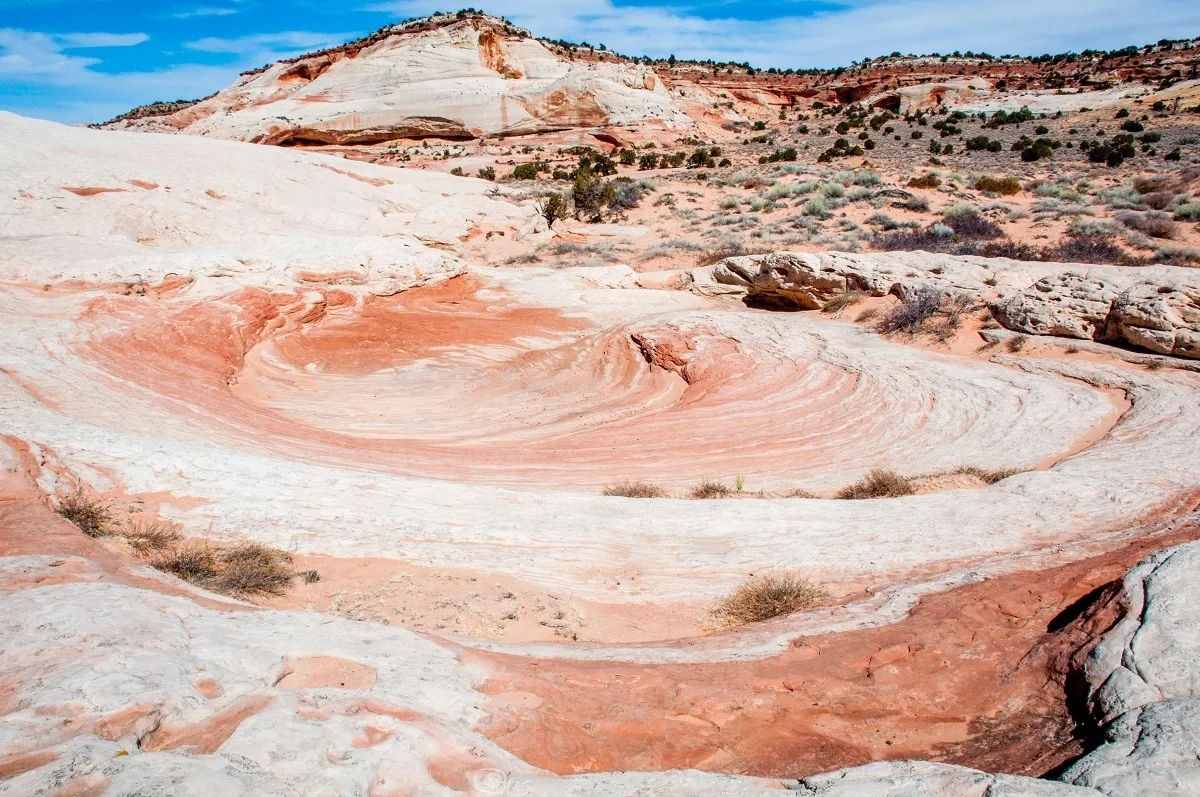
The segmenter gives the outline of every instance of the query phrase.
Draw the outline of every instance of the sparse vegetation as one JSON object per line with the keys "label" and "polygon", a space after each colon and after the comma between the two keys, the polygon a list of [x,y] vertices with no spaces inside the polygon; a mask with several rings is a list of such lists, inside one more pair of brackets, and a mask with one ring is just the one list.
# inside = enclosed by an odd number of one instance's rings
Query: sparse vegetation
{"label": "sparse vegetation", "polygon": [[890,497],[899,497],[913,494],[914,490],[910,480],[890,470],[878,468],[872,470],[861,480],[838,491],[835,498],[847,500],[859,500]]}
{"label": "sparse vegetation", "polygon": [[694,499],[708,499],[727,498],[734,494],[734,490],[728,486],[720,482],[709,479],[704,479],[695,487],[690,491],[689,496]]}
{"label": "sparse vegetation", "polygon": [[633,498],[654,498],[663,497],[666,493],[658,486],[647,482],[626,480],[621,482],[606,486],[603,491],[603,495]]}
{"label": "sparse vegetation", "polygon": [[837,295],[825,303],[822,309],[823,312],[833,314],[838,313],[851,306],[860,302],[868,296],[864,291],[851,290]]}
{"label": "sparse vegetation", "polygon": [[976,182],[974,187],[978,190],[993,193],[1003,196],[1012,196],[1020,193],[1022,189],[1020,183],[1016,178],[1010,177],[1002,177],[982,176]]}
{"label": "sparse vegetation", "polygon": [[764,621],[781,616],[818,607],[829,602],[829,593],[793,572],[752,576],[736,588],[713,609],[713,617],[719,626],[732,626]]}
{"label": "sparse vegetation", "polygon": [[215,575],[207,585],[211,589],[220,593],[244,597],[260,595],[279,595],[286,591],[296,574],[291,565],[291,557],[286,552],[254,542],[245,542],[220,551],[216,556],[217,565]]}
{"label": "sparse vegetation", "polygon": [[66,495],[59,497],[58,513],[78,527],[85,534],[92,537],[101,537],[110,534],[113,520],[110,510],[107,504],[81,487]]}

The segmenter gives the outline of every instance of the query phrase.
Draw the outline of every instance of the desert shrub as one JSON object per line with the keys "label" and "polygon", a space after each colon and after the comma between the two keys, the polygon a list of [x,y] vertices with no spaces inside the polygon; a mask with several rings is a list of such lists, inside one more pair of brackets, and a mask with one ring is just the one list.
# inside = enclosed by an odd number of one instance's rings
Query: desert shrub
{"label": "desert shrub", "polygon": [[1140,122],[1133,120],[1128,120],[1122,123],[1121,128],[1124,131],[1131,133],[1140,133],[1144,131],[1144,127]]}
{"label": "desert shrub", "polygon": [[[967,295],[940,291],[928,286],[922,286],[893,307],[876,325],[876,331],[885,335],[900,333],[911,334],[927,331],[932,331],[944,340],[959,327],[962,315],[969,309],[971,302]],[[939,319],[937,325],[930,323],[935,319]]]}
{"label": "desert shrub", "polygon": [[477,175],[479,178],[491,181],[495,181],[497,176],[494,168],[490,166],[478,169]]}
{"label": "desert shrub", "polygon": [[950,251],[955,247],[952,236],[953,230],[949,228],[944,228],[951,235],[942,235],[933,228],[912,230],[895,230],[876,235],[872,241],[873,246],[884,251],[921,251],[945,253]]}
{"label": "desert shrub", "polygon": [[960,205],[950,209],[943,216],[943,222],[956,233],[965,239],[972,240],[988,240],[1000,237],[1004,234],[999,227],[973,207],[964,205]]}
{"label": "desert shrub", "polygon": [[824,590],[795,574],[782,573],[753,576],[741,584],[715,607],[713,615],[720,625],[730,626],[764,621],[772,618],[818,607],[828,602],[829,596]]}
{"label": "desert shrub", "polygon": [[941,185],[941,181],[939,177],[931,171],[922,176],[911,178],[908,182],[908,187],[922,189],[935,189]]}
{"label": "desert shrub", "polygon": [[641,155],[638,161],[638,166],[639,170],[653,170],[659,167],[659,157],[657,153],[652,152]]}
{"label": "desert shrub", "polygon": [[725,242],[711,249],[706,250],[697,257],[695,265],[701,267],[712,265],[730,257],[742,256],[754,254],[761,254],[762,250],[752,250],[739,242]]}
{"label": "desert shrub", "polygon": [[516,180],[536,180],[540,171],[539,164],[534,162],[517,165],[511,175],[511,179]]}
{"label": "desert shrub", "polygon": [[1092,143],[1084,142],[1087,146],[1080,145],[1088,152],[1089,161],[1096,163],[1103,163],[1113,168],[1121,166],[1126,159],[1134,157],[1136,153],[1131,134],[1119,134],[1114,136],[1110,142],[1096,142]]}
{"label": "desert shrub", "polygon": [[122,531],[121,535],[133,550],[140,556],[146,556],[169,548],[180,543],[182,539],[179,525],[163,519],[155,519],[139,518],[130,523],[126,529]]}
{"label": "desert shrub", "polygon": [[79,488],[69,494],[59,497],[58,513],[78,527],[85,534],[91,537],[100,537],[110,534],[113,520],[108,505],[95,496]]}
{"label": "desert shrub", "polygon": [[1146,206],[1154,210],[1162,211],[1168,208],[1175,198],[1175,193],[1168,191],[1156,191],[1145,195],[1144,200]]}
{"label": "desert shrub", "polygon": [[966,140],[966,149],[969,151],[981,151],[1000,152],[1003,148],[1002,141],[989,139],[986,135],[979,135]]}
{"label": "desert shrub", "polygon": [[837,182],[829,182],[821,186],[820,191],[821,195],[828,198],[841,198],[845,196],[845,187],[841,184]]}
{"label": "desert shrub", "polygon": [[852,182],[857,186],[872,187],[880,185],[882,182],[880,175],[876,172],[868,170],[855,172]]}
{"label": "desert shrub", "polygon": [[850,290],[837,295],[832,298],[823,305],[822,312],[829,313],[836,313],[841,311],[848,307],[858,303],[865,299],[867,295],[864,291]]}
{"label": "desert shrub", "polygon": [[884,231],[896,229],[900,226],[899,222],[882,212],[877,212],[870,215],[865,221],[866,224],[881,227]]}
{"label": "desert shrub", "polygon": [[1028,338],[1026,335],[1018,334],[1007,339],[1006,344],[1006,348],[1011,352],[1015,353],[1023,350],[1028,342]]}
{"label": "desert shrub", "polygon": [[1006,238],[1002,240],[990,241],[980,247],[977,253],[979,256],[986,257],[1006,258],[1023,261],[1039,261],[1044,260],[1043,251],[1038,247],[1028,244],[1018,243]]}
{"label": "desert shrub", "polygon": [[1156,238],[1174,238],[1178,225],[1165,213],[1152,212],[1148,213],[1139,213],[1128,211],[1120,211],[1115,214],[1115,219],[1126,227]]}
{"label": "desert shrub", "polygon": [[1184,221],[1200,221],[1200,202],[1190,202],[1179,205],[1175,208],[1174,219]]}
{"label": "desert shrub", "polygon": [[1126,257],[1126,252],[1106,236],[1097,234],[1068,236],[1055,247],[1045,251],[1043,259],[1056,262],[1073,262],[1099,264],[1110,264],[1119,262]]}
{"label": "desert shrub", "polygon": [[910,196],[902,199],[893,204],[910,211],[917,212],[928,212],[930,209],[929,201],[923,197],[919,196]]}
{"label": "desert shrub", "polygon": [[973,476],[990,485],[1022,472],[1017,469],[1000,469],[994,470],[981,468],[973,466],[964,466],[957,469],[951,473]]}
{"label": "desert shrub", "polygon": [[1029,143],[1021,150],[1021,160],[1025,162],[1033,162],[1050,158],[1053,155],[1054,143],[1044,138],[1040,138],[1035,141]]}
{"label": "desert shrub", "polygon": [[861,480],[838,491],[835,498],[847,500],[858,500],[889,497],[896,497],[914,494],[914,489],[909,480],[890,470],[877,468],[872,470]]}
{"label": "desert shrub", "polygon": [[207,586],[217,574],[218,564],[216,551],[208,542],[191,540],[174,547],[155,552],[149,560],[152,567],[200,586]]}
{"label": "desert shrub", "polygon": [[539,204],[539,210],[541,214],[546,220],[548,224],[552,225],[557,221],[567,218],[570,213],[570,202],[563,194],[557,193],[552,193],[542,198]]}
{"label": "desert shrub", "polygon": [[286,552],[257,543],[248,542],[220,551],[216,557],[218,565],[208,587],[220,593],[245,597],[264,594],[277,595],[284,593],[296,574],[291,565],[291,558]]}
{"label": "desert shrub", "polygon": [[314,569],[307,569],[297,573],[306,584],[316,583],[320,581],[320,575],[318,571]]}
{"label": "desert shrub", "polygon": [[624,178],[618,178],[612,182],[613,196],[607,207],[613,210],[629,210],[635,208],[648,191],[639,183],[635,183]]}
{"label": "desert shrub", "polygon": [[986,191],[1003,196],[1011,196],[1021,192],[1021,187],[1020,182],[1016,179],[1012,177],[1002,177],[982,176],[975,182],[975,189],[982,191]]}
{"label": "desert shrub", "polygon": [[618,154],[618,160],[620,164],[629,166],[634,164],[637,159],[637,155],[635,151],[627,148],[622,148]]}
{"label": "desert shrub", "polygon": [[465,170],[461,167],[455,167],[450,170],[450,174],[456,176],[465,176]]}
{"label": "desert shrub", "polygon": [[604,496],[612,496],[632,498],[656,498],[665,496],[664,491],[656,485],[647,482],[626,480],[621,482],[606,486],[603,491]]}
{"label": "desert shrub", "polygon": [[721,482],[709,479],[704,479],[695,487],[689,492],[689,496],[694,499],[710,499],[725,498],[734,494],[734,490]]}
{"label": "desert shrub", "polygon": [[803,213],[808,216],[812,216],[818,218],[827,218],[831,215],[829,211],[829,203],[824,196],[817,196],[808,200],[803,207]]}

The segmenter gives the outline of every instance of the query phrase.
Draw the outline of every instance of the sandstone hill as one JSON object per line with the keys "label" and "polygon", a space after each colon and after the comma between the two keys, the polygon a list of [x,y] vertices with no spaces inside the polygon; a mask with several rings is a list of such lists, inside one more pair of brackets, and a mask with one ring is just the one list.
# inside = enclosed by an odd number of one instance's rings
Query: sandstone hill
{"label": "sandstone hill", "polygon": [[690,126],[652,69],[637,63],[575,61],[556,55],[527,32],[498,19],[475,14],[463,18],[447,15],[386,28],[370,37],[245,74],[236,84],[205,100],[163,116],[136,114],[108,126],[141,127],[270,144],[373,143],[408,138],[466,139],[580,129],[616,127],[674,130]]}
{"label": "sandstone hill", "polygon": [[838,71],[759,72],[748,66],[643,60],[531,36],[496,18],[465,12],[396,25],[344,46],[264,67],[208,100],[142,107],[97,130],[0,115],[0,795],[765,795],[791,791],[816,797],[1136,797],[1200,793],[1200,201],[1200,89],[1193,41],[1051,59],[893,55]]}
{"label": "sandstone hill", "polygon": [[344,45],[272,64],[243,75],[234,85],[198,102],[154,102],[102,125],[114,129],[147,129],[279,145],[361,145],[408,139],[460,140],[544,134],[566,131],[589,132],[611,141],[670,140],[689,133],[697,122],[727,123],[745,119],[747,108],[804,109],[816,103],[864,106],[904,114],[943,107],[1049,111],[1104,106],[1199,77],[1200,51],[1192,41],[1166,42],[1147,48],[1032,59],[956,53],[944,56],[888,56],[830,70],[757,70],[748,64],[651,60],[568,43],[540,39],[504,20],[473,11],[422,18],[387,27]]}

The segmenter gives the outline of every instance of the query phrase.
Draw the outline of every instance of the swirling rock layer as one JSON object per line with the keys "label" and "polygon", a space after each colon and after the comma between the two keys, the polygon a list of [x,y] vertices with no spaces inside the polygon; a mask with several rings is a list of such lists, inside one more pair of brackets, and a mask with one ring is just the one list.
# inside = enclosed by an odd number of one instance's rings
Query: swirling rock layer
{"label": "swirling rock layer", "polygon": [[[1108,741],[1067,771],[1081,792],[1189,785],[1193,637],[1183,595],[1191,554],[1159,554],[1128,577],[1118,593],[1099,589],[1148,552],[1195,537],[1199,377],[1184,369],[1143,370],[1110,358],[927,351],[816,314],[772,313],[690,291],[639,288],[628,268],[481,270],[445,251],[463,236],[527,231],[534,211],[486,195],[477,181],[432,177],[228,142],[74,130],[1,116],[0,135],[17,161],[0,179],[7,209],[0,232],[0,792],[138,793],[168,780],[181,793],[631,793],[757,794],[780,785],[818,789],[927,782],[946,794],[1025,787],[1008,777],[913,766],[794,781],[843,764],[916,757],[1035,775],[1084,751],[1064,702],[1077,681]],[[439,578],[520,585],[573,616],[577,636],[468,638],[457,624],[433,635],[303,611],[265,609],[207,594],[147,567],[114,542],[87,538],[52,511],[52,498],[79,484],[179,522],[187,535],[262,541],[301,555],[368,558]],[[920,286],[1029,288],[1053,266],[967,259],[840,255],[811,259],[782,255],[729,276],[819,303],[848,288],[903,294]],[[685,639],[707,606],[753,572],[796,569],[831,589],[832,605],[745,628]],[[881,465],[914,475],[963,466],[1022,471],[989,486],[859,502],[780,497],[796,487],[829,493]],[[681,491],[702,478],[743,476],[747,491],[733,500],[631,499],[601,495],[602,484],[638,477]],[[1108,599],[1076,623],[1070,607],[1095,590]],[[592,633],[588,615],[630,617],[625,628]],[[1126,326],[1151,329],[1131,308]]]}

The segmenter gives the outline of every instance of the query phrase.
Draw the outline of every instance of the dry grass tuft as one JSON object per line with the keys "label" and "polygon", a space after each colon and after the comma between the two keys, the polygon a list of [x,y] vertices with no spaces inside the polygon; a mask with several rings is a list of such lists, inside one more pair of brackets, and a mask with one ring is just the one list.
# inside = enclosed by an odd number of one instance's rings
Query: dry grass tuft
{"label": "dry grass tuft", "polygon": [[666,493],[658,486],[647,482],[626,480],[618,483],[606,486],[603,491],[604,496],[612,496],[632,498],[656,498],[663,497]]}
{"label": "dry grass tuft", "polygon": [[962,474],[972,476],[990,485],[996,483],[1019,473],[1024,472],[1018,469],[987,469],[971,466],[964,466],[952,471],[953,474]]}
{"label": "dry grass tuft", "polygon": [[[155,568],[208,590],[237,597],[283,594],[297,574],[291,567],[291,558],[286,552],[257,543],[242,543],[229,548],[218,548],[207,541],[182,539],[173,525],[158,521],[138,536],[126,535],[126,539]],[[302,574],[308,584],[320,579],[315,570]]]}
{"label": "dry grass tuft", "polygon": [[864,291],[852,290],[838,295],[829,300],[821,309],[823,313],[835,314],[839,313],[845,309],[864,300],[867,295]]}
{"label": "dry grass tuft", "polygon": [[819,495],[811,491],[802,488],[798,488],[788,493],[788,497],[811,499],[820,499]]}
{"label": "dry grass tuft", "polygon": [[722,626],[731,626],[763,621],[780,616],[817,607],[829,601],[829,595],[822,589],[793,573],[783,573],[754,576],[746,580],[716,606],[712,613],[715,620]]}
{"label": "dry grass tuft", "polygon": [[78,527],[85,534],[91,537],[101,537],[110,534],[113,520],[108,505],[93,495],[80,488],[73,492],[59,498],[58,513]]}
{"label": "dry grass tuft", "polygon": [[770,249],[757,248],[751,249],[739,243],[730,243],[721,245],[703,252],[698,256],[695,263],[698,268],[716,264],[730,257],[769,253]]}
{"label": "dry grass tuft", "polygon": [[1015,353],[1024,349],[1028,342],[1028,337],[1024,335],[1017,335],[1010,338],[1006,341],[1006,348],[1011,352]]}
{"label": "dry grass tuft", "polygon": [[218,561],[216,552],[212,545],[205,541],[188,540],[174,547],[155,552],[149,558],[149,562],[152,567],[198,585],[205,586],[217,575]]}
{"label": "dry grass tuft", "polygon": [[726,498],[734,494],[734,490],[723,483],[708,479],[703,479],[701,483],[691,490],[689,494],[692,499],[709,499]]}
{"label": "dry grass tuft", "polygon": [[910,495],[915,491],[908,479],[890,470],[877,468],[872,470],[860,481],[841,489],[835,496],[839,499],[857,500]]}
{"label": "dry grass tuft", "polygon": [[307,569],[299,572],[298,574],[306,584],[312,584],[320,581],[320,575],[318,571],[314,569]]}
{"label": "dry grass tuft", "polygon": [[866,308],[855,318],[856,323],[866,323],[878,317],[879,313],[878,308]]}
{"label": "dry grass tuft", "polygon": [[172,547],[180,543],[182,539],[179,525],[167,520],[139,518],[130,522],[126,529],[122,531],[121,535],[133,550],[140,556],[146,556]]}
{"label": "dry grass tuft", "polygon": [[273,595],[283,594],[290,585],[296,574],[291,565],[291,557],[286,552],[257,543],[247,542],[222,551],[217,555],[218,571],[210,586],[215,591],[236,596]]}

